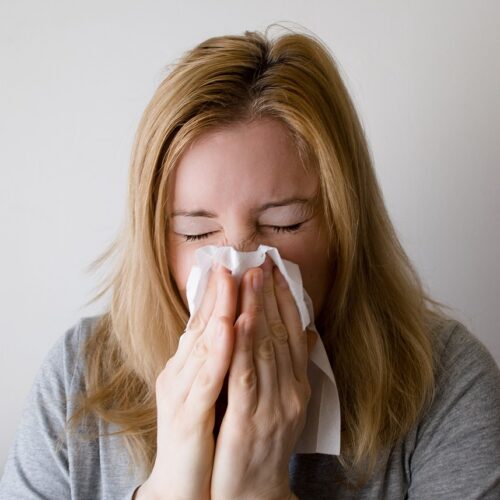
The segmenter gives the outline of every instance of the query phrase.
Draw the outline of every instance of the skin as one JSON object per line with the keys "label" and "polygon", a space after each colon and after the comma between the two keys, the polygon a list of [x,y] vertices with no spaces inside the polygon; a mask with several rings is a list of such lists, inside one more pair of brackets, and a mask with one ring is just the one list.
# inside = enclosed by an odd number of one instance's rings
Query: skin
{"label": "skin", "polygon": [[[307,332],[302,331],[299,313],[285,279],[267,257],[265,263],[244,273],[239,289],[227,268],[214,269],[199,311],[190,321],[178,349],[158,378],[156,390],[158,417],[157,457],[150,477],[137,491],[135,498],[265,499],[269,500],[295,498],[288,485],[288,462],[304,424],[310,389],[307,375],[308,353]],[[292,198],[313,199],[319,180],[303,170],[292,143],[279,121],[261,120],[250,124],[241,124],[207,134],[193,144],[181,159],[172,186],[168,245],[174,279],[186,305],[185,287],[196,249],[206,244],[231,245],[242,251],[253,251],[262,243],[277,247],[282,257],[299,265],[305,288],[313,300],[315,315],[320,311],[326,295],[330,265],[327,259],[327,242],[321,230],[321,219],[316,212],[305,209],[302,203],[281,203]],[[216,441],[214,437],[215,404],[226,377],[228,402]],[[262,211],[262,206],[272,202],[281,204]],[[276,230],[289,225],[294,231]],[[192,235],[207,235],[199,240]]]}
{"label": "skin", "polygon": [[[225,129],[205,134],[191,145],[181,158],[171,184],[169,213],[204,211],[212,213],[214,217],[181,215],[172,216],[168,238],[168,249],[173,277],[187,307],[186,290],[187,277],[194,262],[194,250],[205,245],[233,246],[240,251],[254,251],[261,244],[277,247],[282,257],[299,265],[305,289],[313,301],[315,317],[321,310],[328,286],[331,266],[326,257],[327,247],[326,235],[322,228],[321,213],[311,214],[311,209],[299,203],[269,208],[259,213],[258,209],[267,203],[278,202],[291,198],[302,198],[314,201],[318,186],[318,177],[305,173],[294,146],[283,125],[276,120],[262,119],[251,123],[237,124]],[[290,226],[303,222],[296,232],[288,232],[275,228]],[[201,239],[186,242],[186,235],[194,236],[207,235]]]}

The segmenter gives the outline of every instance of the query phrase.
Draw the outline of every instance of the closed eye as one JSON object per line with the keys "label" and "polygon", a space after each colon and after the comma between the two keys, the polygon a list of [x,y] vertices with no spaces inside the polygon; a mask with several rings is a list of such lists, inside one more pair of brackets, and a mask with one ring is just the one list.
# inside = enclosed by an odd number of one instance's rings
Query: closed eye
{"label": "closed eye", "polygon": [[267,226],[265,227],[269,227],[274,231],[278,233],[290,232],[295,232],[301,227],[303,223],[298,223],[293,225],[285,226]]}
{"label": "closed eye", "polygon": [[[304,222],[299,223],[287,226],[281,226],[265,225],[260,227],[266,227],[271,229],[277,233],[292,233],[298,231]],[[185,241],[196,241],[208,238],[208,237],[217,231],[213,231],[211,232],[205,233],[197,235],[182,235]]]}
{"label": "closed eye", "polygon": [[211,232],[198,235],[182,235],[185,241],[194,241],[203,239],[207,238],[216,231],[212,232]]}

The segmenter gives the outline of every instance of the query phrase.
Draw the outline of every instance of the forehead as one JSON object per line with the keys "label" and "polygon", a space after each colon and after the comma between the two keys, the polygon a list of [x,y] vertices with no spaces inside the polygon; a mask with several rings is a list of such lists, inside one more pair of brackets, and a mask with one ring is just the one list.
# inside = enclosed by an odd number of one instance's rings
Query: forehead
{"label": "forehead", "polygon": [[191,144],[182,155],[178,163],[170,185],[169,203],[174,209],[190,208],[194,205],[200,206],[232,204],[245,205],[294,196],[310,196],[317,190],[317,177],[312,171],[306,172],[294,143],[285,127],[280,121],[269,119],[261,119],[250,123],[240,123],[206,133]]}

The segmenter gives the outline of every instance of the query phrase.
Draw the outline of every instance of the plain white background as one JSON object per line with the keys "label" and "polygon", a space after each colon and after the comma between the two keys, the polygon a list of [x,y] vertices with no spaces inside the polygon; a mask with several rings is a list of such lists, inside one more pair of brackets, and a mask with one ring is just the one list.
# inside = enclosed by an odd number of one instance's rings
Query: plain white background
{"label": "plain white background", "polygon": [[0,437],[0,464],[2,468],[28,391],[38,367],[51,345],[81,317],[100,313],[104,303],[85,308],[100,275],[85,274],[84,269],[114,237],[124,215],[129,157],[133,138],[141,113],[166,72],[166,66],[209,35],[238,34],[279,21],[299,23],[318,35],[330,47],[341,68],[364,125],[386,203],[401,240],[431,295],[456,309],[456,316],[485,344],[500,363],[500,201],[499,192],[500,128],[500,5],[497,1],[427,0],[346,1],[304,2],[300,0],[209,1],[68,1],[0,0],[0,221],[1,227],[0,278],[0,387],[2,402]]}

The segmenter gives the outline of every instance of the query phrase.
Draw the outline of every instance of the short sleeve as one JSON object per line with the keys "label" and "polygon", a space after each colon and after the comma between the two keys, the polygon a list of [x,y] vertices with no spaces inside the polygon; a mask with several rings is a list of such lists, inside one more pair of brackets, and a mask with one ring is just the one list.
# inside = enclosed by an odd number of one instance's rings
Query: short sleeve
{"label": "short sleeve", "polygon": [[411,478],[408,494],[409,499],[433,498],[470,500],[475,499],[500,499],[500,372],[492,356],[480,341],[476,338],[461,323],[457,322],[443,346],[440,365],[437,371],[437,392],[430,410],[419,426],[416,445],[411,458]]}
{"label": "short sleeve", "polygon": [[66,398],[71,389],[72,376],[75,370],[80,322],[59,338],[46,355],[38,371],[25,403],[16,435],[9,451],[3,476],[0,482],[0,499],[71,499],[67,446],[64,437],[64,427],[67,415],[67,407]]}

